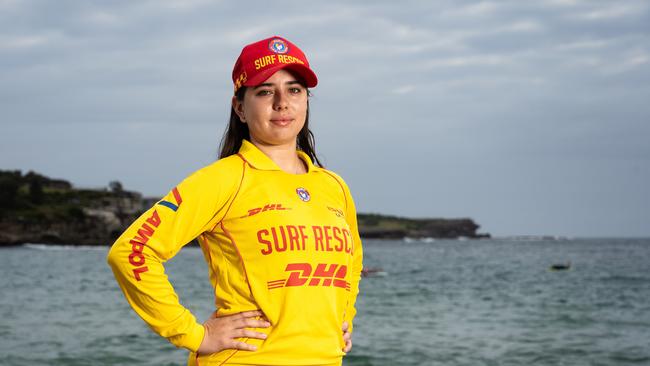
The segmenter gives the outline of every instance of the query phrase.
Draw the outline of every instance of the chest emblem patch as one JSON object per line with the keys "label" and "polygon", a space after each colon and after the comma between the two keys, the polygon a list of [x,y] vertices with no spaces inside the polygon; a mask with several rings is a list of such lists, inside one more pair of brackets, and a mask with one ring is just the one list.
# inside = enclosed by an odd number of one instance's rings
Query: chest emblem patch
{"label": "chest emblem patch", "polygon": [[300,187],[296,189],[296,192],[301,200],[305,202],[311,201],[310,200],[311,198],[310,193],[304,188]]}

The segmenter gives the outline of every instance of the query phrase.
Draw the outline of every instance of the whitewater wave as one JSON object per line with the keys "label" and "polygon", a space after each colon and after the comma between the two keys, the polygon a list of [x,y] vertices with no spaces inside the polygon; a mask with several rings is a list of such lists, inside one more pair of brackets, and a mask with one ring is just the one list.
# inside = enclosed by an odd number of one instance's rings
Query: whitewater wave
{"label": "whitewater wave", "polygon": [[27,243],[22,245],[23,247],[31,249],[40,250],[54,251],[69,250],[90,250],[107,251],[109,247],[107,246],[82,245],[78,245],[66,244],[62,245],[56,244],[57,245],[47,244],[31,243]]}

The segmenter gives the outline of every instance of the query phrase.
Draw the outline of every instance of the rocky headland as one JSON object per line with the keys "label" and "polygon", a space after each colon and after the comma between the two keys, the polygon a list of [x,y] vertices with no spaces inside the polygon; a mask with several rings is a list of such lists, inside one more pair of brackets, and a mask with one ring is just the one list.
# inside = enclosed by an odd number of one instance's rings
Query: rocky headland
{"label": "rocky headland", "polygon": [[[157,202],[159,198],[147,198],[136,192],[125,190],[118,181],[110,182],[106,188],[98,189],[84,189],[76,188],[68,181],[50,178],[34,172],[23,174],[19,171],[0,171],[0,246],[17,245],[28,243],[83,245],[109,245],[143,212]],[[367,214],[359,213],[358,218],[360,235],[365,238],[395,239],[408,238],[482,238],[490,235],[477,233],[479,226],[469,218],[455,219],[413,219],[375,214]]]}
{"label": "rocky headland", "polygon": [[446,239],[467,238],[472,239],[489,238],[490,234],[477,232],[480,226],[471,219],[467,218],[446,219],[442,218],[406,218],[377,214],[369,214],[359,213],[358,218],[360,235],[365,238],[397,239],[408,238],[441,238]]}

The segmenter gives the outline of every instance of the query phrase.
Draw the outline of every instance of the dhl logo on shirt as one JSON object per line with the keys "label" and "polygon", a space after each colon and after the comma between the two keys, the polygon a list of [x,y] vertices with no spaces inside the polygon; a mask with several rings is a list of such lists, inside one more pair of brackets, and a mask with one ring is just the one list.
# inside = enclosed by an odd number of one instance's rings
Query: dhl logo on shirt
{"label": "dhl logo on shirt", "polygon": [[269,290],[285,287],[312,286],[319,286],[327,287],[332,286],[342,288],[350,292],[350,283],[345,281],[345,277],[347,273],[347,265],[319,263],[313,273],[311,264],[307,263],[288,263],[284,271],[289,273],[289,277],[285,279],[270,281],[266,282]]}
{"label": "dhl logo on shirt", "polygon": [[264,206],[251,209],[249,209],[247,214],[239,218],[244,218],[252,216],[262,212],[271,211],[275,210],[276,211],[291,210],[291,208],[285,207],[283,207],[281,203],[277,203],[273,204],[267,204]]}

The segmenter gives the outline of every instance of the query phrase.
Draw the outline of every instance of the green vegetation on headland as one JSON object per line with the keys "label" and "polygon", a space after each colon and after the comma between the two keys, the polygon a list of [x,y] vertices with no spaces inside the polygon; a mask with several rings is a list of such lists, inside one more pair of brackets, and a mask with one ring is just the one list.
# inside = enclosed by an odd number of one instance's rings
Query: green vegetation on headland
{"label": "green vegetation on headland", "polygon": [[360,236],[367,238],[374,238],[397,239],[408,237],[409,238],[457,238],[461,237],[470,238],[489,238],[491,234],[483,233],[477,233],[479,226],[470,218],[448,219],[437,218],[433,219],[427,218],[421,219],[405,218],[375,214],[369,214],[359,213],[358,217]]}
{"label": "green vegetation on headland", "polygon": [[[0,245],[14,245],[29,243],[88,245],[109,245],[143,212],[157,202],[159,198],[143,198],[140,193],[124,190],[121,184],[117,181],[110,182],[108,187],[101,189],[84,189],[74,188],[68,181],[49,178],[34,172],[23,174],[19,171],[0,171]],[[474,238],[489,237],[489,234],[477,234],[478,225],[470,219],[412,219],[381,215],[380,214],[358,214],[359,230],[362,237],[396,239],[408,237],[455,238],[461,237]]]}

